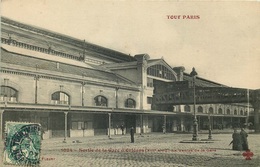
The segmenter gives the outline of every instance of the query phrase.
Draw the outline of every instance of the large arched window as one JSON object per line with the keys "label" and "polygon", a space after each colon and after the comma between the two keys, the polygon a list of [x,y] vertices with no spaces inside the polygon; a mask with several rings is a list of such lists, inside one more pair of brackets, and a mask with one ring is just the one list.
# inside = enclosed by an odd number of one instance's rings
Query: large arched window
{"label": "large arched window", "polygon": [[190,112],[190,106],[189,105],[185,105],[184,108],[185,113],[186,112]]}
{"label": "large arched window", "polygon": [[51,98],[52,104],[66,104],[64,105],[68,104],[67,105],[70,103],[70,99],[69,95],[63,92],[59,91],[54,93],[51,95]]}
{"label": "large arched window", "polygon": [[173,75],[172,71],[171,71],[166,67],[162,65],[158,64],[159,65],[155,65],[148,67],[147,72],[147,74],[153,76],[166,79],[171,80],[175,80],[175,76]]}
{"label": "large arched window", "polygon": [[198,107],[198,112],[203,113],[203,107],[201,106]]}
{"label": "large arched window", "polygon": [[230,109],[227,109],[226,113],[227,111],[227,115],[230,115],[231,114]]}
{"label": "large arched window", "polygon": [[108,101],[106,97],[99,95],[94,98],[95,104],[97,106],[106,106],[107,108],[108,104]]}
{"label": "large arched window", "polygon": [[238,114],[236,109],[235,111],[234,109],[234,115],[237,115]]}
{"label": "large arched window", "polygon": [[219,108],[218,110],[218,114],[223,114],[223,112],[222,108]]}
{"label": "large arched window", "polygon": [[134,100],[130,98],[128,98],[125,102],[125,107],[128,108],[135,108],[136,107],[136,103],[135,100]]}
{"label": "large arched window", "polygon": [[209,113],[212,114],[213,114],[214,111],[212,107],[209,108]]}
{"label": "large arched window", "polygon": [[242,109],[240,111],[240,115],[244,115],[244,113]]}
{"label": "large arched window", "polygon": [[7,86],[1,86],[0,101],[16,102],[17,102],[18,96],[18,91],[11,87]]}

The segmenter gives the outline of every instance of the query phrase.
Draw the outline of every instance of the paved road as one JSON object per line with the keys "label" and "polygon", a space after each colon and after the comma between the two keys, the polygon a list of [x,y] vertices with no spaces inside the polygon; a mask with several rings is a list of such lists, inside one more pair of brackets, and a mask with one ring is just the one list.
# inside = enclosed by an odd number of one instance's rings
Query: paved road
{"label": "paved road", "polygon": [[[62,143],[63,139],[50,139],[42,141],[41,164],[42,167],[54,167],[59,166],[63,167],[67,166],[80,167],[102,166],[107,167],[124,166],[122,167],[133,166],[158,167],[162,166],[185,167],[193,166],[200,167],[206,166],[215,167],[223,166],[234,167],[242,166],[243,167],[255,167],[260,166],[260,134],[249,134],[248,141],[249,139],[250,148],[254,155],[251,160],[246,160],[242,155],[243,152],[231,150],[231,146],[228,146],[231,140],[231,134],[217,134],[213,135],[214,143],[180,143],[180,141],[191,139],[191,134],[170,134],[152,133],[154,134],[135,135],[135,143],[130,143],[130,135],[124,135],[112,136],[112,139],[108,139],[107,136],[98,136],[82,138],[68,138],[66,143]],[[207,139],[207,134],[201,134],[200,139]],[[81,143],[72,142],[77,140]]]}

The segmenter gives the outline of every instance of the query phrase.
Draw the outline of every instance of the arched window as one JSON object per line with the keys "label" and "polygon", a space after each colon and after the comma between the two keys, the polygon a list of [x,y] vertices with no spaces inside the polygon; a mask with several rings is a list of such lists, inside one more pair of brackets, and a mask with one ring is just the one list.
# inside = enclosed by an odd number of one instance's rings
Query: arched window
{"label": "arched window", "polygon": [[203,107],[201,106],[198,107],[198,112],[203,113]]}
{"label": "arched window", "polygon": [[94,99],[96,107],[97,106],[106,106],[107,107],[108,106],[108,102],[106,97],[99,95],[100,96],[96,96]]}
{"label": "arched window", "polygon": [[223,114],[223,112],[222,108],[219,108],[218,110],[218,114]]}
{"label": "arched window", "polygon": [[236,109],[235,111],[234,109],[234,115],[237,115],[238,114]]}
{"label": "arched window", "polygon": [[213,114],[213,110],[214,111],[212,107],[209,108],[209,113],[212,114]]}
{"label": "arched window", "polygon": [[147,74],[153,76],[166,79],[171,80],[175,80],[175,75],[174,77],[173,73],[166,67],[162,65],[159,64],[155,65],[148,67],[147,72]]}
{"label": "arched window", "polygon": [[135,100],[134,100],[130,98],[128,98],[125,102],[125,107],[128,108],[135,108],[136,107],[136,103]]}
{"label": "arched window", "polygon": [[240,115],[244,115],[244,114],[243,110],[240,110]]}
{"label": "arched window", "polygon": [[230,109],[227,109],[227,114],[230,115],[231,113],[230,114]]}
{"label": "arched window", "polygon": [[0,101],[16,102],[17,102],[18,96],[18,91],[11,87],[7,86],[1,86]]}
{"label": "arched window", "polygon": [[184,107],[184,111],[189,112],[190,112],[190,106],[189,105],[185,105]]}
{"label": "arched window", "polygon": [[63,104],[68,105],[70,103],[70,99],[69,95],[63,92],[59,91],[54,93],[51,95],[51,100],[52,104]]}
{"label": "arched window", "polygon": [[245,111],[244,114],[245,115],[247,116],[248,115],[248,111]]}

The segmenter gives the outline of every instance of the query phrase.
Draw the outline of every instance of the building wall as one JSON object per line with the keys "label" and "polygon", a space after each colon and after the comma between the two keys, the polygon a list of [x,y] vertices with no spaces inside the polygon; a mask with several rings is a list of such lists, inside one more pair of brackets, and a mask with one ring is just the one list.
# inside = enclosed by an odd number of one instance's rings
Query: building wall
{"label": "building wall", "polygon": [[[64,92],[70,96],[70,105],[75,106],[82,106],[82,84],[78,82],[74,82],[63,80],[56,80],[43,78],[39,78],[37,82],[38,89],[37,94],[37,104],[52,104],[51,99],[51,95],[55,92],[60,91]],[[34,76],[17,75],[8,73],[1,73],[1,85],[10,86],[18,91],[18,102],[23,103],[35,103],[35,93],[36,81]],[[95,106],[94,98],[99,95],[105,96],[108,100],[108,107],[116,108],[116,95],[115,97],[116,88],[95,85],[89,84],[84,85],[84,94],[83,92],[84,100],[84,106]],[[140,109],[140,93],[137,91],[125,90],[121,88],[118,91],[118,108],[125,108],[125,100],[130,97],[136,101],[136,109]],[[4,80],[8,80],[7,82]]]}
{"label": "building wall", "polygon": [[[211,114],[217,115],[221,114],[222,115],[234,115],[247,116],[247,112],[248,108],[247,106],[242,106],[233,104],[203,104],[199,105],[200,104],[196,105],[195,106],[196,113],[204,113],[208,114],[211,107],[213,109],[213,113]],[[194,110],[194,109],[193,105],[186,105],[182,107],[182,110],[176,112],[187,112],[187,110],[185,110],[185,106],[189,106],[190,108],[190,112],[193,112]],[[201,112],[198,111],[198,107],[202,107],[203,111]],[[253,108],[251,107],[250,106],[249,112],[253,113]],[[228,108],[230,110],[230,114],[227,113]],[[223,110],[222,111],[222,113],[219,113],[219,109]],[[237,111],[237,114],[235,114],[235,111]]]}
{"label": "building wall", "polygon": [[[9,86],[15,89],[19,92],[18,97],[18,102],[25,103],[34,103],[35,95],[35,81],[33,76],[19,75],[12,74],[8,73],[1,73],[1,85]],[[8,80],[7,83],[3,83],[6,82],[3,80],[7,79]],[[6,84],[8,85],[5,85]]]}

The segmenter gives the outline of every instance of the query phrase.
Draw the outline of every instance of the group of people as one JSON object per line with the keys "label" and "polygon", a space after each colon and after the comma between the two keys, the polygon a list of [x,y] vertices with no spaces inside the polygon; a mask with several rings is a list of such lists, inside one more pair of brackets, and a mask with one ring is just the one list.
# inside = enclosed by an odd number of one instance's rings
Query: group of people
{"label": "group of people", "polygon": [[234,129],[234,133],[232,135],[233,140],[232,140],[230,144],[233,144],[232,147],[233,150],[239,150],[239,151],[243,150],[247,150],[249,149],[248,146],[248,141],[247,139],[248,135],[245,130],[244,128],[241,128],[240,134],[237,129]]}
{"label": "group of people", "polygon": [[[133,125],[130,130],[131,142],[132,143],[134,143],[134,135],[135,131],[133,127]],[[124,133],[125,127],[123,123],[120,127],[121,131],[122,131],[122,135],[126,134]],[[116,125],[117,130],[118,129],[118,125]]]}

